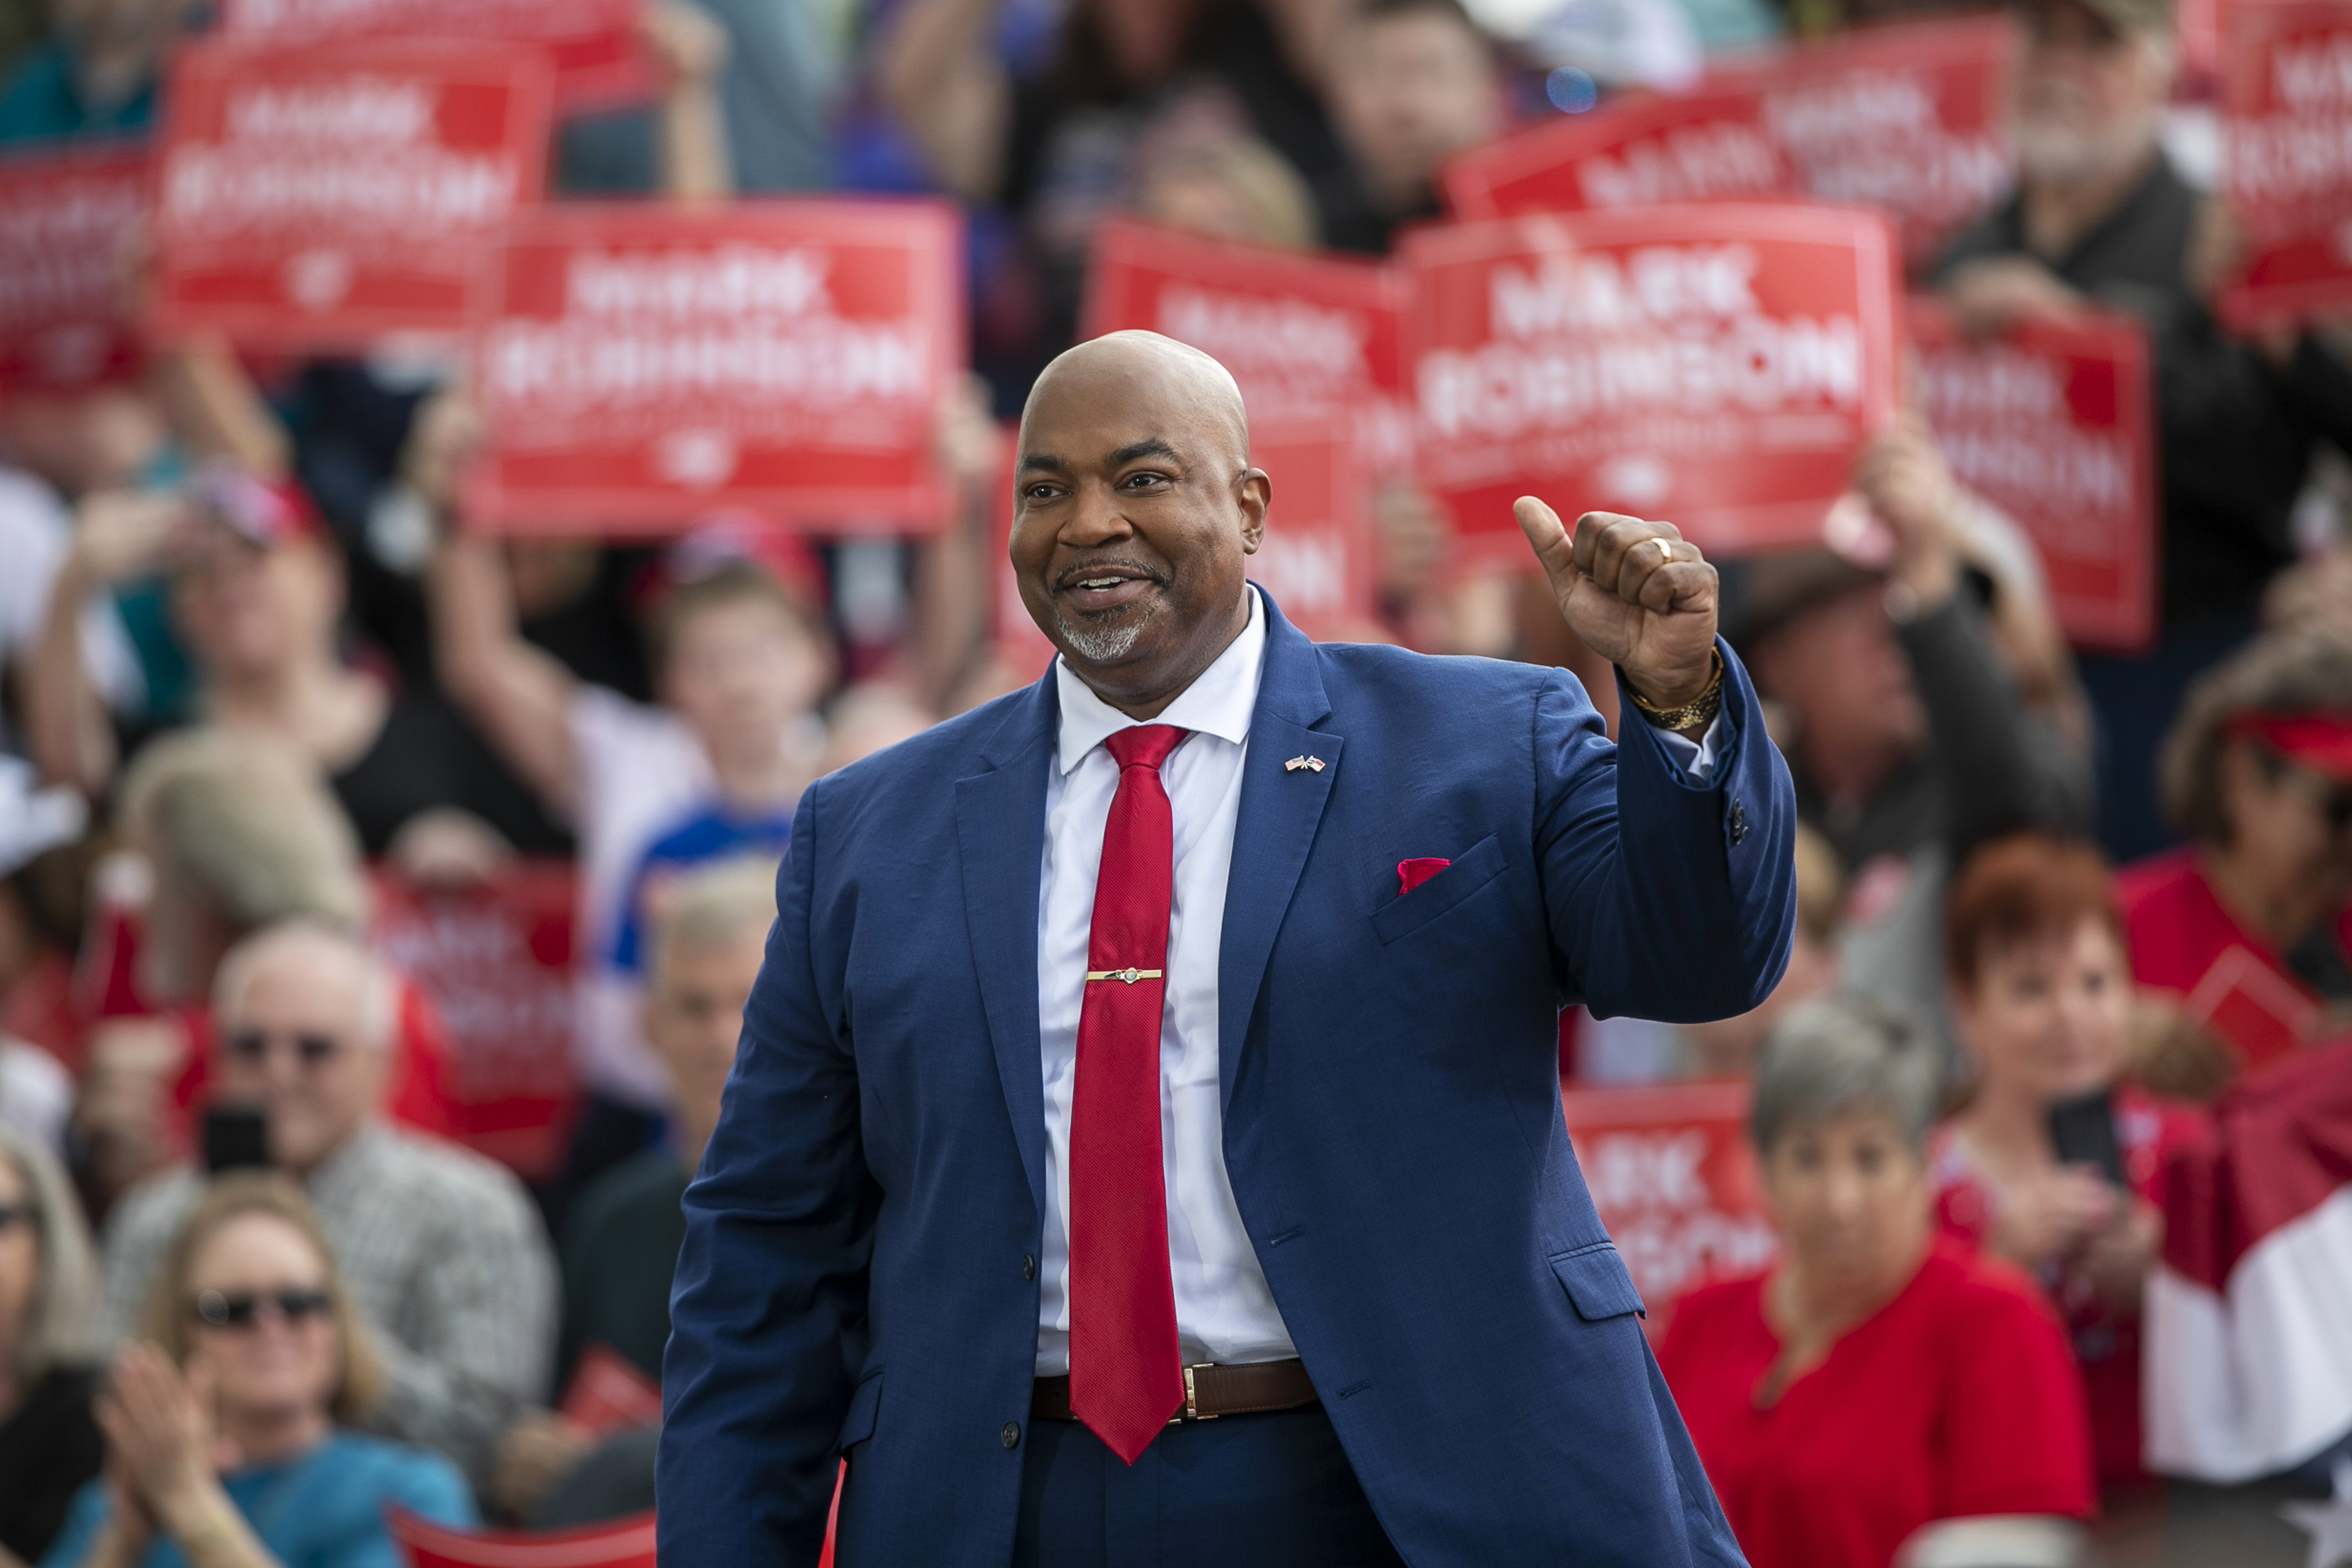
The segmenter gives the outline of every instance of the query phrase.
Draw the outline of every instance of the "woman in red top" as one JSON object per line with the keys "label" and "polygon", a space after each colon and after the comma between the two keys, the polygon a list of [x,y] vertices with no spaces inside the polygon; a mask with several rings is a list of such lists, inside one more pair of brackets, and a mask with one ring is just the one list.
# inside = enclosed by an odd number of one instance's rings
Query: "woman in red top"
{"label": "woman in red top", "polygon": [[[1929,1165],[1941,1229],[1972,1247],[1980,1247],[2031,1271],[2065,1320],[2085,1384],[2099,1483],[2105,1488],[2141,1479],[2140,1321],[2143,1287],[2163,1237],[2157,1186],[2168,1152],[2196,1133],[2195,1114],[2121,1084],[2132,991],[2111,881],[2096,850],[2030,832],[1990,843],[1971,856],[1951,885],[1946,917],[1947,995],[1976,1073],[1969,1103],[1930,1140]],[[2073,1103],[2072,1124],[2111,1130],[2118,1168],[2107,1172],[2084,1159],[2097,1150],[2058,1147],[2053,1109]]]}
{"label": "woman in red top", "polygon": [[2280,633],[2261,639],[2199,679],[2167,742],[2160,780],[2168,813],[2192,844],[2126,868],[2118,879],[2133,971],[2141,984],[2175,994],[2189,1014],[2233,1047],[2246,1067],[2257,1067],[2352,1025],[2352,644],[2322,635]]}
{"label": "woman in red top", "polygon": [[1750,1126],[1785,1254],[1770,1273],[1700,1289],[1679,1303],[1659,1361],[1738,1539],[1755,1568],[1885,1568],[1907,1549],[1962,1550],[1971,1535],[2020,1531],[2042,1537],[2032,1556],[2011,1550],[1999,1561],[2063,1560],[2095,1502],[2082,1394],[2059,1323],[2030,1282],[2013,1269],[1935,1236],[1922,1152],[1940,1077],[1932,1047],[1911,1023],[1862,998],[1811,1000],[1791,1010],[1767,1038],[1756,1079]]}

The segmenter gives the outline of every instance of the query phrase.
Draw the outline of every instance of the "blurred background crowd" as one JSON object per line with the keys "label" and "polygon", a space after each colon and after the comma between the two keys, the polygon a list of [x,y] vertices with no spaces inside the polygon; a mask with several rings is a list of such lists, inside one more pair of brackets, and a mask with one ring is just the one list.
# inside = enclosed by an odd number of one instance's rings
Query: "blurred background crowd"
{"label": "blurred background crowd", "polygon": [[[1089,234],[1108,214],[1274,247],[1384,254],[1401,226],[1440,214],[1433,179],[1449,156],[1632,87],[1687,84],[1716,53],[1915,14],[1904,0],[650,0],[638,26],[658,81],[648,104],[564,120],[550,153],[552,197],[935,192],[965,211],[970,375],[939,411],[935,448],[956,512],[921,539],[808,537],[727,515],[663,540],[492,538],[466,530],[454,478],[482,433],[450,357],[398,342],[362,358],[256,357],[206,333],[148,342],[140,374],[89,388],[0,390],[0,1563],[391,1563],[383,1504],[455,1524],[575,1525],[652,1506],[650,1436],[683,1190],[715,1118],[799,794],[814,778],[1034,678],[1000,648],[994,539],[1005,418],[1076,327]],[[1676,1303],[1659,1356],[1738,1536],[1758,1565],[2323,1563],[2282,1508],[2326,1507],[2341,1428],[2259,1476],[2151,1475],[2148,1399],[2178,1375],[2141,1321],[2167,1245],[2168,1172],[2247,1095],[2344,1096],[2352,987],[2352,344],[2324,325],[2231,334],[2210,307],[2230,221],[2215,204],[2212,116],[2183,86],[2166,0],[2021,0],[2012,185],[1922,277],[1974,331],[2107,304],[2149,331],[2161,487],[2159,632],[2137,654],[2074,650],[2051,613],[2032,544],[1955,480],[1916,416],[1889,424],[1853,471],[1884,548],[1797,550],[1725,563],[1725,632],[1749,665],[1799,787],[1801,937],[1785,982],[1754,1015],[1694,1028],[1563,1014],[1562,1080],[1580,1087],[1740,1080],[1780,1262]],[[385,908],[450,910],[555,866],[566,1081],[536,1154],[469,1134],[462,1052],[486,1037],[385,933]],[[212,21],[194,0],[0,0],[0,156],[149,132],[171,51]],[[1614,724],[1614,689],[1530,573],[1454,565],[1444,510],[1399,478],[1375,497],[1377,610],[1363,637],[1575,669]],[[2352,1356],[2352,1261],[2320,1281],[2320,1355]],[[1990,1536],[1916,1531],[1949,1520],[2007,1521]]]}

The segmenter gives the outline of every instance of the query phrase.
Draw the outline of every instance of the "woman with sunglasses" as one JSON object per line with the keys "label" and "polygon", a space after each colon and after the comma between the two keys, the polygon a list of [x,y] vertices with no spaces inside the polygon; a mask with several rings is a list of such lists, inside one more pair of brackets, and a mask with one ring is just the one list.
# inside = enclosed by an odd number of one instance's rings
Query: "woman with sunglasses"
{"label": "woman with sunglasses", "polygon": [[475,1523],[472,1500],[456,1468],[436,1454],[355,1434],[345,1426],[373,1401],[382,1380],[366,1332],[306,1199],[281,1176],[247,1172],[217,1179],[184,1223],[145,1303],[139,1339],[120,1352],[97,1412],[108,1445],[104,1477],[84,1488],[41,1568],[394,1568],[402,1561],[384,1527],[387,1504],[446,1523]]}
{"label": "woman with sunglasses", "polygon": [[2352,1026],[2352,645],[2342,633],[2271,633],[2211,670],[2193,685],[2166,746],[2159,781],[2167,809],[2190,845],[2126,868],[2117,879],[2135,976],[2141,985],[2175,994],[2195,1017],[2233,1047],[2241,1067],[2255,1068]]}
{"label": "woman with sunglasses", "polygon": [[0,1568],[15,1568],[38,1559],[60,1529],[69,1498],[98,1471],[102,1448],[90,1408],[95,1374],[88,1355],[96,1291],[89,1237],[68,1183],[44,1144],[0,1121]]}

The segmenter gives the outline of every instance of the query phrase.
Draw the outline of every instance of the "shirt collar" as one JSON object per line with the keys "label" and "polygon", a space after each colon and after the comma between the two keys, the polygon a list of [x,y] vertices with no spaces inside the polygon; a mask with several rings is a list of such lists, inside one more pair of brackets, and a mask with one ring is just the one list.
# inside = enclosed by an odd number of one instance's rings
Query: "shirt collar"
{"label": "shirt collar", "polygon": [[1243,630],[1214,661],[1155,719],[1138,721],[1100,699],[1057,656],[1055,666],[1060,716],[1057,765],[1066,777],[1109,735],[1144,722],[1161,723],[1213,735],[1237,745],[1245,741],[1258,695],[1267,626],[1255,587],[1248,586],[1249,616]]}

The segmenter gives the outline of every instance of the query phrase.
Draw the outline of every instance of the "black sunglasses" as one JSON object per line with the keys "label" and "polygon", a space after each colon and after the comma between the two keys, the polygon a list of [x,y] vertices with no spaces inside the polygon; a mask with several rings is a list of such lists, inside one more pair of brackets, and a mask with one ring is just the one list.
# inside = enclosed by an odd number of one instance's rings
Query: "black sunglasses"
{"label": "black sunglasses", "polygon": [[271,1305],[290,1324],[298,1324],[326,1310],[331,1299],[327,1291],[316,1289],[290,1289],[269,1292],[223,1292],[213,1290],[200,1291],[192,1306],[196,1320],[215,1328],[245,1330],[253,1327],[264,1304]]}
{"label": "black sunglasses", "polygon": [[[341,1050],[339,1042],[331,1036],[310,1033],[297,1033],[286,1037],[302,1067],[316,1068],[332,1059]],[[258,1065],[270,1054],[273,1040],[281,1037],[261,1030],[238,1030],[226,1036],[226,1046],[230,1054],[247,1064]]]}

